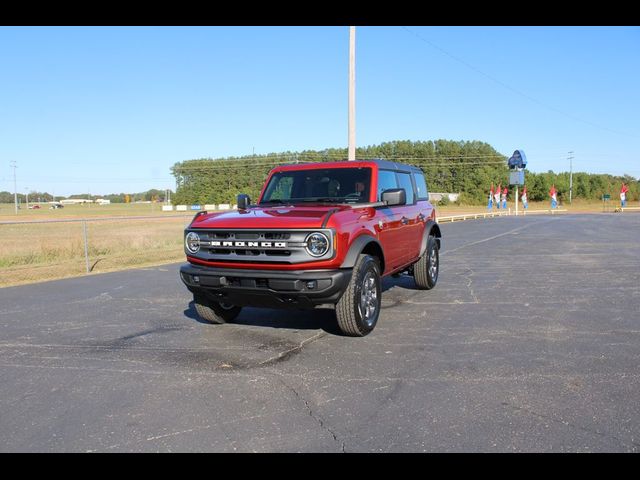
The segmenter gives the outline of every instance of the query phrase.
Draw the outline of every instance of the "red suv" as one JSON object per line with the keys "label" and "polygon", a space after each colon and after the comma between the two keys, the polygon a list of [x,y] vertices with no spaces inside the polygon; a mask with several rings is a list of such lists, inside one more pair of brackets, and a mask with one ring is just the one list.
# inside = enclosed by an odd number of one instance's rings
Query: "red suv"
{"label": "red suv", "polygon": [[188,262],[180,268],[181,279],[194,296],[194,303],[199,316],[212,323],[223,323],[236,317],[243,306],[290,308],[312,308],[329,305],[334,306],[338,324],[344,335],[363,336],[373,331],[380,313],[381,299],[381,277],[406,272],[414,276],[418,288],[429,290],[435,286],[438,278],[441,235],[434,208],[428,200],[427,185],[422,171],[416,167],[382,160],[358,161],[299,164],[275,167],[269,174],[257,203],[253,205],[247,195],[238,195],[238,211],[198,213],[185,231],[185,250]]}

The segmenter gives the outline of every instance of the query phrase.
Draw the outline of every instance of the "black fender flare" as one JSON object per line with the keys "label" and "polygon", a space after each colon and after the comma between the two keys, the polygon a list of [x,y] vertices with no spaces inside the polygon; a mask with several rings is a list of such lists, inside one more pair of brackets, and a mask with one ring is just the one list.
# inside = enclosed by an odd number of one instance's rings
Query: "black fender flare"
{"label": "black fender flare", "polygon": [[354,267],[359,256],[365,248],[372,244],[374,245],[373,247],[381,258],[380,259],[381,264],[380,267],[382,273],[384,270],[384,251],[379,241],[374,237],[367,234],[363,234],[358,237],[351,245],[340,268],[352,268]]}
{"label": "black fender flare", "polygon": [[432,220],[428,220],[425,226],[424,233],[423,237],[419,256],[421,257],[425,253],[427,246],[428,238],[431,234],[435,237],[438,245],[438,249],[441,249],[441,232],[438,224]]}

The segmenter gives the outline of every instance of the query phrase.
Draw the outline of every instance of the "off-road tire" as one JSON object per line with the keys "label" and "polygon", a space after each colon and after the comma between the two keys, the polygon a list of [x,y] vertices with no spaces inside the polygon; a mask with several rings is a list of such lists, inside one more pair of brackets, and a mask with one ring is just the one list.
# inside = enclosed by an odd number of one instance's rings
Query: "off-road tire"
{"label": "off-road tire", "polygon": [[346,289],[335,307],[337,323],[342,333],[348,336],[356,336],[361,337],[370,333],[377,323],[381,307],[381,292],[380,267],[376,257],[364,254],[360,254],[353,269],[351,278]]}
{"label": "off-road tire", "polygon": [[201,319],[213,324],[223,324],[236,318],[239,314],[242,307],[222,304],[211,300],[203,295],[194,295],[194,304],[197,312]]}
{"label": "off-road tire", "polygon": [[439,252],[438,243],[436,239],[433,235],[429,235],[427,241],[427,247],[423,255],[414,266],[413,270],[414,272],[415,283],[419,289],[428,290],[434,288],[438,280],[439,268]]}

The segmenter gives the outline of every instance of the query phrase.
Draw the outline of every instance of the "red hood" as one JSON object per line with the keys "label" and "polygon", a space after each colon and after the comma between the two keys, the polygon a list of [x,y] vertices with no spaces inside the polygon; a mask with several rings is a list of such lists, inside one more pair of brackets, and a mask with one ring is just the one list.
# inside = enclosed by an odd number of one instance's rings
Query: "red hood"
{"label": "red hood", "polygon": [[202,215],[196,218],[190,227],[197,228],[211,228],[236,229],[240,228],[253,229],[280,229],[303,228],[321,228],[322,225],[330,210],[351,208],[343,205],[322,206],[282,206],[254,207],[244,211],[232,211],[221,213],[214,213]]}

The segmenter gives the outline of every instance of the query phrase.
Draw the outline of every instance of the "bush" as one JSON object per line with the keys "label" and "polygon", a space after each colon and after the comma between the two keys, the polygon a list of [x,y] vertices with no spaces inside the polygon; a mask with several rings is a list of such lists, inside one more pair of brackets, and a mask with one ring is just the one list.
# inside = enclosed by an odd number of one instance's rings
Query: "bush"
{"label": "bush", "polygon": [[460,192],[457,199],[453,203],[458,206],[462,206],[477,205],[482,203],[478,201],[478,200],[472,197],[468,194],[465,192]]}

